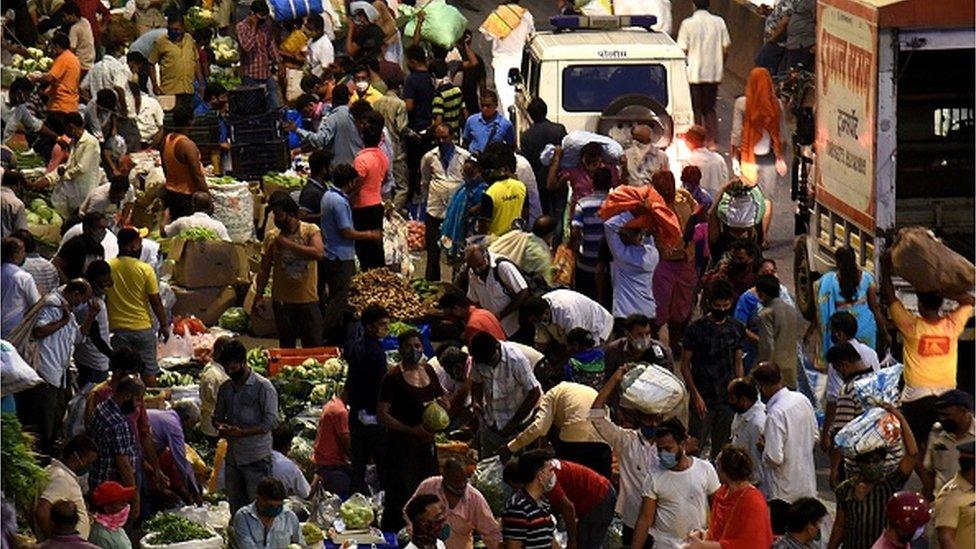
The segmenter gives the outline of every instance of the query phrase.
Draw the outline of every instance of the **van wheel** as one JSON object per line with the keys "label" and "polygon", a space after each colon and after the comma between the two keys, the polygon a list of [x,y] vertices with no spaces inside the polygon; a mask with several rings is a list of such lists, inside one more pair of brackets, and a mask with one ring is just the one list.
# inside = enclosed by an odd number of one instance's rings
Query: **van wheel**
{"label": "van wheel", "polygon": [[815,317],[815,309],[816,303],[814,293],[814,275],[811,271],[810,260],[805,241],[805,236],[798,236],[794,242],[794,281],[796,296],[796,304],[799,311],[806,320],[813,321]]}
{"label": "van wheel", "polygon": [[663,149],[667,148],[673,139],[673,121],[664,106],[654,99],[648,96],[640,94],[627,94],[614,99],[603,111],[597,127],[597,132],[615,139],[623,143],[630,142],[630,129],[634,126],[640,124],[648,124],[652,129],[652,141],[658,148]]}

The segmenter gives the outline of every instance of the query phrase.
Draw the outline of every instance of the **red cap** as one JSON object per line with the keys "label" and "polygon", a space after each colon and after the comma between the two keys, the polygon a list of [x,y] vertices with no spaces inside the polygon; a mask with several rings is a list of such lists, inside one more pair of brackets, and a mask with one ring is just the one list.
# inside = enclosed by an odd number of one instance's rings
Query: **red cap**
{"label": "red cap", "polygon": [[128,502],[134,499],[136,492],[136,487],[125,487],[114,481],[105,481],[98,486],[94,491],[92,495],[92,501],[97,506],[102,506],[111,504]]}
{"label": "red cap", "polygon": [[898,527],[905,532],[912,532],[927,524],[931,515],[930,507],[927,501],[918,493],[906,491],[895,493],[889,500],[886,509],[886,514],[890,523]]}

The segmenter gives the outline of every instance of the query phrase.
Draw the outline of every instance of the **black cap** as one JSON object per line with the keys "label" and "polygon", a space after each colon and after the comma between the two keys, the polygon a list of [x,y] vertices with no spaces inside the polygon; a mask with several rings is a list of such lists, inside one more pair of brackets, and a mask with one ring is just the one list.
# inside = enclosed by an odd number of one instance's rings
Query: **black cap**
{"label": "black cap", "polygon": [[139,239],[140,237],[139,233],[135,228],[127,227],[120,230],[117,235],[117,239],[119,247],[125,246]]}
{"label": "black cap", "polygon": [[973,401],[971,396],[964,391],[957,389],[953,389],[939,396],[936,403],[936,408],[944,408],[952,406],[960,406],[969,409],[973,409]]}

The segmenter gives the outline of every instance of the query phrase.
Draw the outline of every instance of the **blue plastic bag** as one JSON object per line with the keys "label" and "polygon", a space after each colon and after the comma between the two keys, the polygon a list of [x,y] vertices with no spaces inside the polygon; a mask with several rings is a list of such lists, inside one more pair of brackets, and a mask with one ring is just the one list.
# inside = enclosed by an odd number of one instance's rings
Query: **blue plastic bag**
{"label": "blue plastic bag", "polygon": [[875,407],[867,410],[851,421],[835,435],[835,443],[842,451],[844,455],[851,458],[880,449],[892,447],[901,440],[901,429],[899,420],[892,414],[881,408]]}
{"label": "blue plastic bag", "polygon": [[855,396],[865,410],[869,408],[878,406],[882,403],[887,402],[897,405],[899,401],[899,384],[903,371],[903,365],[897,364],[880,370],[857,380],[853,383],[853,387]]}

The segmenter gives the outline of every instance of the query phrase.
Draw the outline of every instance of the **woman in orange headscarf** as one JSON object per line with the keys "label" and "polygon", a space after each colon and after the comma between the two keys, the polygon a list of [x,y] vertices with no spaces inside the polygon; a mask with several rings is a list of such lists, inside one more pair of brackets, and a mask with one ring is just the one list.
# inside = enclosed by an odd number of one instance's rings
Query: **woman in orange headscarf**
{"label": "woman in orange headscarf", "polygon": [[779,178],[785,176],[787,171],[785,156],[788,135],[783,107],[776,95],[770,74],[765,68],[755,67],[749,74],[745,95],[736,99],[734,106],[731,145],[731,157],[739,162],[742,181],[749,186],[759,185],[765,198],[766,206],[762,224],[764,245],[772,216],[772,202]]}

